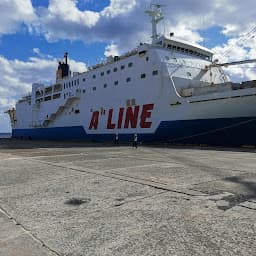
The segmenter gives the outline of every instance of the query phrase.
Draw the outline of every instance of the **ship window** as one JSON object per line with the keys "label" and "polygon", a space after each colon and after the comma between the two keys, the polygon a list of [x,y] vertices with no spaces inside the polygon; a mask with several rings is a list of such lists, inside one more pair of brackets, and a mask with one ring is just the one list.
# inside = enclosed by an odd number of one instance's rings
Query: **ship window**
{"label": "ship window", "polygon": [[83,93],[86,93],[86,91],[87,90],[83,89]]}
{"label": "ship window", "polygon": [[44,98],[44,101],[48,101],[51,100],[51,96],[48,96]]}
{"label": "ship window", "polygon": [[64,93],[64,98],[65,100],[66,96]]}
{"label": "ship window", "polygon": [[177,49],[179,52],[181,48],[179,47],[177,47]]}
{"label": "ship window", "polygon": [[128,107],[131,106],[130,101],[131,100],[127,100],[126,103],[127,108]]}
{"label": "ship window", "polygon": [[109,70],[107,70],[107,74],[110,74],[112,72]]}
{"label": "ship window", "polygon": [[74,80],[74,84],[76,87],[76,80]]}
{"label": "ship window", "polygon": [[193,75],[189,72],[187,72],[187,76],[191,77]]}
{"label": "ship window", "polygon": [[133,63],[131,61],[128,65],[128,67],[132,67],[133,65]]}
{"label": "ship window", "polygon": [[144,73],[145,74],[141,74],[141,79],[142,79],[146,78],[146,74]]}
{"label": "ship window", "polygon": [[136,100],[133,98],[131,101],[131,105],[134,106],[136,105]]}
{"label": "ship window", "polygon": [[73,79],[72,81],[72,88],[73,86]]}
{"label": "ship window", "polygon": [[101,72],[101,76],[104,76],[104,72]]}
{"label": "ship window", "polygon": [[87,81],[86,80],[86,78],[83,78],[83,82]]}
{"label": "ship window", "polygon": [[153,76],[157,76],[158,74],[158,70],[154,70],[152,73]]}
{"label": "ship window", "polygon": [[193,51],[191,50],[188,51],[190,52],[188,53],[193,54]]}
{"label": "ship window", "polygon": [[95,73],[93,76],[93,79],[97,78],[96,77]]}
{"label": "ship window", "polygon": [[177,47],[175,46],[172,47],[175,51]]}
{"label": "ship window", "polygon": [[65,88],[65,82],[64,84],[64,90]]}
{"label": "ship window", "polygon": [[125,69],[125,66],[123,64],[121,67],[121,70]]}
{"label": "ship window", "polygon": [[96,91],[96,87],[93,87],[93,91]]}
{"label": "ship window", "polygon": [[149,61],[149,57],[146,57],[146,61]]}
{"label": "ship window", "polygon": [[118,85],[118,81],[116,81],[115,80],[114,85]]}
{"label": "ship window", "polygon": [[181,51],[184,52],[186,50],[183,48],[181,48]]}
{"label": "ship window", "polygon": [[77,108],[75,111],[75,114],[79,114],[80,112],[79,108],[78,110]]}
{"label": "ship window", "polygon": [[77,79],[77,85],[79,85],[79,79]]}
{"label": "ship window", "polygon": [[129,76],[126,80],[126,82],[130,82],[131,80],[131,78]]}
{"label": "ship window", "polygon": [[114,72],[118,72],[116,71],[119,69],[115,68],[113,70]]}
{"label": "ship window", "polygon": [[103,87],[106,88],[107,88],[107,84],[104,84]]}
{"label": "ship window", "polygon": [[185,49],[185,52],[188,53],[188,49]]}
{"label": "ship window", "polygon": [[61,94],[59,92],[58,94],[54,94],[53,97],[53,99],[56,99],[61,97]]}

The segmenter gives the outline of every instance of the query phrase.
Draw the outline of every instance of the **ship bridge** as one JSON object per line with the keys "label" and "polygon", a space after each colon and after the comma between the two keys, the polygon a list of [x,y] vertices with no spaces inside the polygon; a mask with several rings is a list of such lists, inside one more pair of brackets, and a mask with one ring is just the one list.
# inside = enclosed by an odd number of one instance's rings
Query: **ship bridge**
{"label": "ship bridge", "polygon": [[164,36],[161,36],[161,37],[154,41],[153,45],[157,47],[158,47],[170,50],[188,55],[195,57],[201,58],[206,60],[211,61],[214,53],[208,49],[199,45],[186,42],[186,41],[180,39],[176,39],[168,38]]}

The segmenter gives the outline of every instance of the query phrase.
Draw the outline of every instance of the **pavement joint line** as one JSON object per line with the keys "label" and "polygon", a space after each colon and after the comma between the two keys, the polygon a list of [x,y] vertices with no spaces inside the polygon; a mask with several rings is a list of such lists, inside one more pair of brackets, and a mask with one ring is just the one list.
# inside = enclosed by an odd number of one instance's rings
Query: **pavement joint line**
{"label": "pavement joint line", "polygon": [[[163,185],[168,186],[168,184],[160,182],[154,181],[147,179],[143,179],[138,177],[128,176],[130,175],[119,174],[111,171],[107,171],[104,173],[107,173],[123,177],[125,177],[129,178],[142,180],[148,182],[146,181],[151,182]],[[116,169],[119,170],[121,169]]]}
{"label": "pavement joint line", "polygon": [[47,245],[40,239],[29,230],[23,225],[16,220],[16,218],[15,218],[8,213],[1,205],[0,208],[0,212],[10,220],[17,226],[19,226],[20,229],[33,240],[38,243],[43,247],[50,251],[52,253],[53,253],[58,256],[62,256],[58,252],[52,249]]}
{"label": "pavement joint line", "polygon": [[[138,178],[134,178],[126,179],[119,175],[106,175],[107,170],[104,170],[104,173],[100,172],[100,171],[84,169],[84,167],[82,170],[77,168],[72,167],[67,165],[63,166],[59,164],[46,162],[44,161],[34,161],[37,162],[43,163],[48,165],[72,170],[78,172],[83,173],[87,173],[94,174],[104,177],[111,178],[123,181],[137,184],[151,187],[157,189],[168,191],[175,193],[191,196],[198,196],[184,191],[180,191],[175,189],[173,189],[166,187],[166,185],[161,186],[156,184],[150,184],[145,182],[141,182],[137,181],[139,180]],[[151,183],[156,183],[152,181]]]}
{"label": "pavement joint line", "polygon": [[240,205],[235,205],[238,207],[245,208],[251,210],[256,211],[256,208],[249,207],[244,205],[238,204]]}

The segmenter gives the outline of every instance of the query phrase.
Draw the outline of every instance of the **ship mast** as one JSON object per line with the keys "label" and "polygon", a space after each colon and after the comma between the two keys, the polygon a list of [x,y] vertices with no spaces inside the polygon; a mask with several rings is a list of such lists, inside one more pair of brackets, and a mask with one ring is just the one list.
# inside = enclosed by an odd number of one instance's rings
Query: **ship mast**
{"label": "ship mast", "polygon": [[158,39],[159,35],[157,33],[157,25],[162,19],[163,21],[164,16],[161,9],[162,5],[158,4],[151,4],[151,10],[146,11],[147,14],[151,17],[152,29],[152,44]]}

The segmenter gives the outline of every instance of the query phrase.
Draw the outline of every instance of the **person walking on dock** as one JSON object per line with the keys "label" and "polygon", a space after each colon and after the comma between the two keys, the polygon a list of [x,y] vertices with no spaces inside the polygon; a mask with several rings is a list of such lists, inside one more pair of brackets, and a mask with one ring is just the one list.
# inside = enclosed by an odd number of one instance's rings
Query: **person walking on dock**
{"label": "person walking on dock", "polygon": [[138,146],[138,137],[136,133],[134,134],[133,147],[137,148]]}
{"label": "person walking on dock", "polygon": [[118,145],[119,143],[119,136],[117,132],[115,135],[115,145]]}

